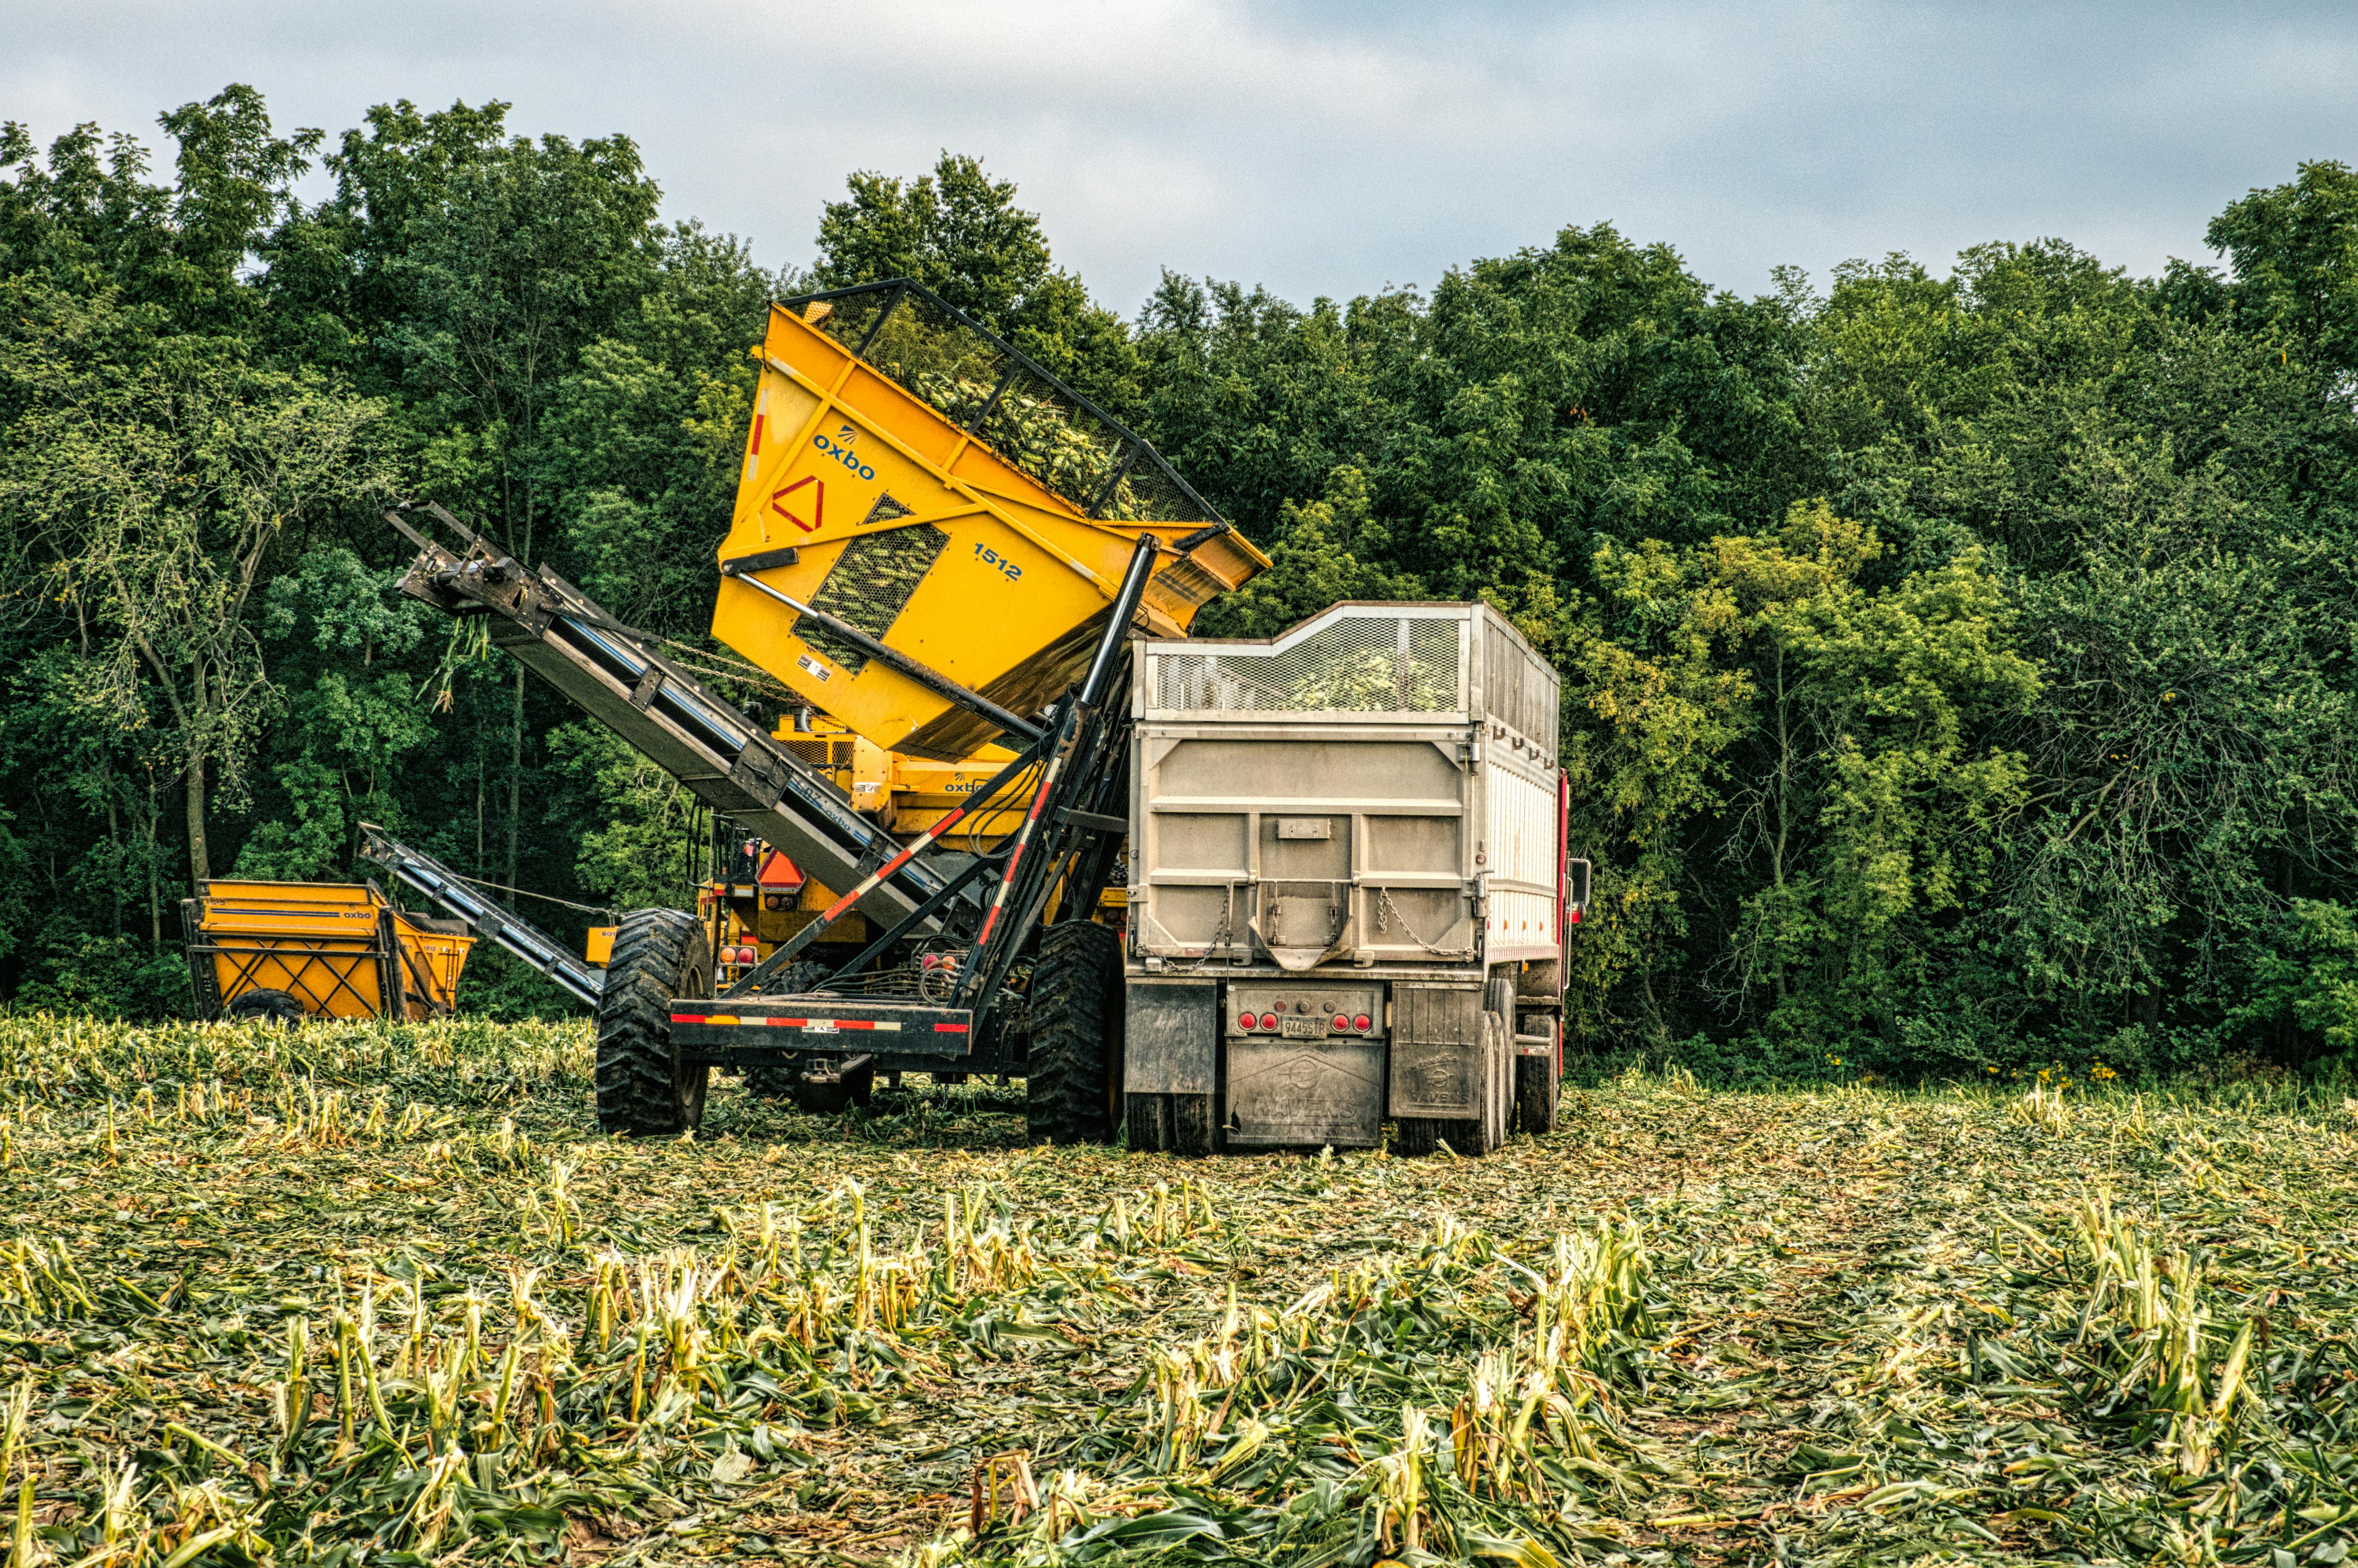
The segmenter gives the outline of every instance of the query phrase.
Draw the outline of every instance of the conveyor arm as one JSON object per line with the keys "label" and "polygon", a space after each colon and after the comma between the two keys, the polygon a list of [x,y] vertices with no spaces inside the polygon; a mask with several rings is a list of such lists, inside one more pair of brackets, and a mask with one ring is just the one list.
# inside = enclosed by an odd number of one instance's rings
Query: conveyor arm
{"label": "conveyor arm", "polygon": [[594,1008],[600,1000],[605,977],[603,971],[577,959],[537,928],[487,899],[470,883],[432,857],[401,844],[375,825],[362,823],[361,856],[381,866],[398,882],[416,892],[544,976],[580,1001]]}
{"label": "conveyor arm", "polygon": [[[853,888],[899,852],[901,846],[876,823],[858,813],[845,792],[549,569],[526,568],[470,533],[464,557],[444,549],[392,513],[386,518],[421,550],[402,585],[405,591],[455,616],[484,616],[492,641],[682,783],[700,802],[776,847],[828,887]],[[860,897],[859,909],[888,927],[902,921],[963,865],[962,858],[945,867],[912,860]],[[447,512],[423,509],[457,529]],[[919,930],[937,930],[940,921],[929,917]]]}

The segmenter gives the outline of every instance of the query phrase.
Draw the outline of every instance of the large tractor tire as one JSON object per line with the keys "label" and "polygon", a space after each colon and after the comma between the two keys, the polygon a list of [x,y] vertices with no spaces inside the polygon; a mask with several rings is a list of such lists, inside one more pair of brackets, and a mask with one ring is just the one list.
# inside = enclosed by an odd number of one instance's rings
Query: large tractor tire
{"label": "large tractor tire", "polygon": [[1094,922],[1074,919],[1044,929],[1031,981],[1031,1032],[1027,1061],[1027,1131],[1032,1141],[1067,1144],[1108,1141],[1111,1136],[1120,1096],[1120,1043],[1125,1022],[1120,933]]}
{"label": "large tractor tire", "polygon": [[239,1022],[261,1020],[290,1028],[306,1021],[307,1013],[300,1000],[287,990],[265,988],[247,990],[232,1000],[223,1010],[225,1017]]}
{"label": "large tractor tire", "polygon": [[673,1042],[668,1004],[672,998],[709,996],[714,966],[704,927],[686,913],[668,908],[629,912],[618,927],[597,1014],[596,1096],[600,1130],[662,1136],[696,1129],[701,1122],[710,1074],[709,1066],[687,1066]]}

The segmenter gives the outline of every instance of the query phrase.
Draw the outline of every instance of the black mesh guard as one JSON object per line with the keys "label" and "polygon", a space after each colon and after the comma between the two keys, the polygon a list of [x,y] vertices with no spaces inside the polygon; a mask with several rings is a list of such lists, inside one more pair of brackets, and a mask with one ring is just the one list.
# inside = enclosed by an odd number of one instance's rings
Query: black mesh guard
{"label": "black mesh guard", "polygon": [[806,319],[806,307],[822,301],[831,307],[815,326],[972,435],[1000,457],[1092,517],[1126,522],[1219,522],[1218,514],[1144,441],[1066,384],[914,280],[895,279],[789,297],[778,303]]}

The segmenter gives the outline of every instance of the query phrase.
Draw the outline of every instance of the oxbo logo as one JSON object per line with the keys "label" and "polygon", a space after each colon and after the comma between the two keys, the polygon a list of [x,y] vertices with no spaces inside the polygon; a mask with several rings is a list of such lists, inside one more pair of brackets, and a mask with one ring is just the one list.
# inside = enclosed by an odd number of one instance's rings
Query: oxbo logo
{"label": "oxbo logo", "polygon": [[839,461],[849,470],[864,480],[872,481],[877,477],[872,467],[864,466],[848,444],[851,438],[849,428],[846,427],[844,432],[844,445],[822,433],[813,435],[813,445],[828,457]]}

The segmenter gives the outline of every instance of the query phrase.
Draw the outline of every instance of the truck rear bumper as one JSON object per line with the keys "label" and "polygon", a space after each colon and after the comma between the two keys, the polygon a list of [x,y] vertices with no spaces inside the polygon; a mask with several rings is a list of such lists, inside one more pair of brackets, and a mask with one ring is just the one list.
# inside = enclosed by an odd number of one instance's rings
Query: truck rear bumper
{"label": "truck rear bumper", "polygon": [[971,1053],[974,1016],[971,1011],[819,995],[729,999],[681,998],[668,1004],[673,1039],[689,1061],[725,1065],[760,1065],[789,1053],[873,1054],[880,1057],[964,1058]]}

